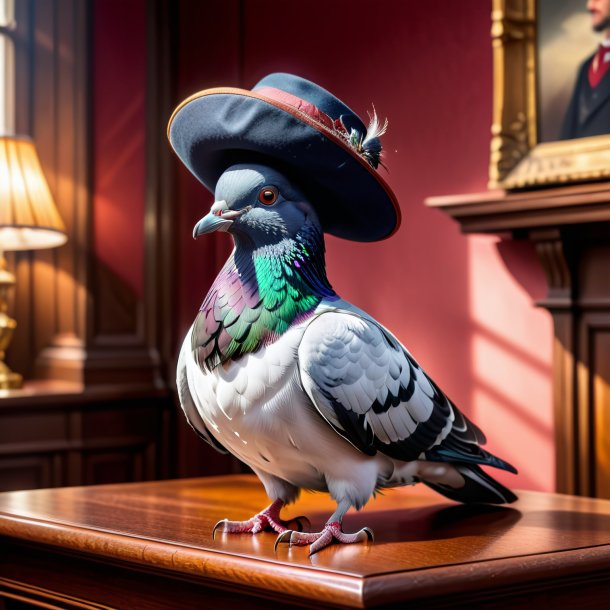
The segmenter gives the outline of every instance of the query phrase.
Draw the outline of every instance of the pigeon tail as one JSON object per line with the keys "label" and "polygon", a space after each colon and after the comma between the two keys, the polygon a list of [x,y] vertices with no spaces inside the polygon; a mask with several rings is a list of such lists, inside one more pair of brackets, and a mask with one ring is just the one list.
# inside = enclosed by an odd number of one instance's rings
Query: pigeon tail
{"label": "pigeon tail", "polygon": [[451,487],[447,485],[422,480],[428,487],[452,500],[463,503],[476,503],[497,504],[512,503],[518,499],[514,493],[493,478],[476,465],[466,464],[453,464],[457,471],[463,476],[465,483],[462,487],[458,488]]}
{"label": "pigeon tail", "polygon": [[[445,446],[443,442],[441,445],[426,452],[426,459],[431,461],[448,462],[453,463],[458,462],[470,464],[479,464],[489,466],[510,472],[514,474],[518,474],[517,469],[511,464],[480,447],[474,444],[467,445],[463,442],[460,447],[454,442],[455,447]],[[451,441],[455,439],[448,439]]]}

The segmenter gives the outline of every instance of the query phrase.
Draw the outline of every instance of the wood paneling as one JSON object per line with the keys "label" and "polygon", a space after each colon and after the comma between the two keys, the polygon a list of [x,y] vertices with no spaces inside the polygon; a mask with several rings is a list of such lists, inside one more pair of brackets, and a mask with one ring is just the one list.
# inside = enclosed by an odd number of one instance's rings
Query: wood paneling
{"label": "wood paneling", "polygon": [[[166,317],[173,276],[167,271],[172,265],[172,223],[162,224],[168,217],[169,203],[158,204],[170,198],[168,185],[163,191],[151,178],[147,202],[145,231],[148,244],[143,273],[147,279],[146,295],[139,297],[93,255],[92,230],[92,53],[93,49],[92,22],[95,5],[89,0],[28,0],[18,4],[17,64],[19,101],[17,123],[20,130],[33,136],[52,192],[68,231],[68,243],[57,250],[18,254],[12,259],[17,277],[14,311],[19,324],[9,355],[12,367],[30,377],[80,382],[86,386],[104,384],[139,386],[143,389],[164,386],[167,346],[162,356],[157,343],[159,319]],[[165,85],[166,67],[149,87],[149,98],[154,100]],[[149,174],[154,177],[160,168],[149,157]],[[154,114],[168,112],[165,103]]]}
{"label": "wood paneling", "polygon": [[610,347],[610,316],[606,316],[604,321],[605,326],[596,328],[592,348],[593,353],[592,380],[591,389],[592,393],[594,430],[592,439],[595,450],[595,462],[594,487],[596,496],[610,499]]}
{"label": "wood paneling", "polygon": [[32,0],[19,4],[18,25],[23,35],[19,56],[18,89],[22,98],[18,100],[17,126],[34,138],[48,182],[68,231],[69,242],[60,249],[17,255],[17,278],[16,313],[20,326],[10,353],[16,368],[30,377],[34,374],[36,355],[41,375],[47,375],[50,361],[68,352],[71,371],[83,353],[85,334],[85,308],[88,255],[89,163],[87,138],[88,102],[87,76],[88,72],[88,4],[71,0],[57,0],[46,2]]}
{"label": "wood paneling", "polygon": [[0,490],[6,490],[148,480],[167,477],[173,474],[174,461],[171,455],[171,437],[175,412],[164,391],[144,395],[140,392],[120,397],[113,390],[105,394],[84,394],[78,390],[68,393],[64,389],[54,392],[48,387],[45,394],[38,392],[35,401],[26,394],[16,393],[0,402]]}
{"label": "wood paneling", "polygon": [[53,486],[54,478],[54,456],[48,454],[44,455],[32,455],[29,450],[26,455],[21,456],[15,455],[12,457],[0,456],[0,487],[3,491],[7,491],[24,489],[45,488]]}
{"label": "wood paneling", "polygon": [[177,202],[173,154],[167,140],[165,125],[175,106],[175,82],[179,33],[177,29],[177,5],[170,0],[155,0],[148,3],[147,22],[147,41],[148,53],[147,76],[147,161],[144,289],[147,312],[145,334],[149,343],[156,346],[167,379],[175,378],[175,360],[180,339],[177,335],[177,251],[178,247],[176,230]]}

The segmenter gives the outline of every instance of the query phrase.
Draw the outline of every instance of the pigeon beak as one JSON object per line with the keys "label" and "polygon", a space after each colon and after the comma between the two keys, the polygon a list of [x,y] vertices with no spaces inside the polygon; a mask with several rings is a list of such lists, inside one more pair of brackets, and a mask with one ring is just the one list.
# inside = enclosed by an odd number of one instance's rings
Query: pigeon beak
{"label": "pigeon beak", "polygon": [[210,233],[216,231],[227,231],[233,223],[233,219],[241,214],[237,212],[229,210],[227,203],[224,201],[217,201],[212,206],[210,212],[198,221],[193,230],[193,236],[195,239],[201,235]]}

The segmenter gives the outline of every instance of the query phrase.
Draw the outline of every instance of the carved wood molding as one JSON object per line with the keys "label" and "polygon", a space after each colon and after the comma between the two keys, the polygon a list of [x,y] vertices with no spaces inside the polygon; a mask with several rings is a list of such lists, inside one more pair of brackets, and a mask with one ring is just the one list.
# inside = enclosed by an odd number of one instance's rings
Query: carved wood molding
{"label": "carved wood molding", "polygon": [[534,243],[538,257],[544,271],[547,282],[547,296],[536,303],[539,305],[553,311],[569,308],[573,305],[573,297],[572,292],[573,284],[570,264],[564,248],[561,232],[557,227],[550,229],[529,231],[528,238]]}
{"label": "carved wood molding", "polygon": [[491,33],[494,69],[494,80],[493,84],[494,98],[490,166],[490,186],[494,187],[502,183],[510,173],[535,145],[537,139],[535,113],[535,62],[536,58],[535,37],[535,0],[493,0]]}
{"label": "carved wood molding", "polygon": [[550,142],[538,144],[527,153],[522,160],[501,184],[507,188],[518,188],[529,185],[555,184],[565,182],[603,179],[610,176],[610,136],[604,135],[574,140]]}

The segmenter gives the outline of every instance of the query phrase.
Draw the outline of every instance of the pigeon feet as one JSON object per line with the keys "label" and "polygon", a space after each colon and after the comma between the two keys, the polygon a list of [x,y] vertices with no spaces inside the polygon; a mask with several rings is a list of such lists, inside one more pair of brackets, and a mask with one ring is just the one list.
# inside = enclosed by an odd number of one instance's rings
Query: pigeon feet
{"label": "pigeon feet", "polygon": [[342,531],[340,522],[337,521],[326,524],[321,532],[309,533],[299,532],[288,530],[280,534],[276,540],[274,548],[277,550],[278,545],[282,543],[286,543],[290,546],[295,545],[302,546],[307,545],[311,545],[309,555],[311,556],[329,545],[335,540],[340,543],[349,544],[374,540],[373,531],[366,527],[353,534],[347,534]]}
{"label": "pigeon feet", "polygon": [[289,531],[288,526],[295,523],[299,533],[303,531],[304,526],[309,525],[309,520],[303,516],[296,517],[288,521],[281,520],[279,514],[284,503],[278,500],[262,511],[248,520],[244,521],[232,521],[225,519],[220,521],[214,526],[212,534],[214,540],[217,529],[221,529],[222,533],[248,533],[255,534],[267,529],[270,529],[280,534]]}

